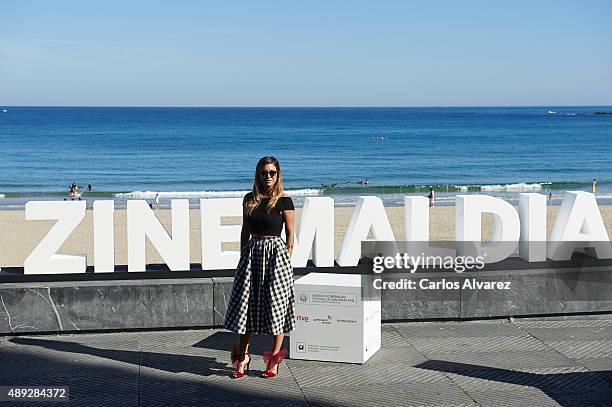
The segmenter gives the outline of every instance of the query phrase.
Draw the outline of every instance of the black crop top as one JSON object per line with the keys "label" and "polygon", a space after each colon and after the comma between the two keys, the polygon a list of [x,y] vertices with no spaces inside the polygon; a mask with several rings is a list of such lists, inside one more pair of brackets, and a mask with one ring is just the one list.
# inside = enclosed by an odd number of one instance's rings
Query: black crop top
{"label": "black crop top", "polygon": [[[269,213],[267,211],[267,205],[270,198],[262,198],[259,204],[250,214],[246,215],[246,221],[250,229],[251,234],[268,235],[280,236],[283,227],[284,219],[282,215],[282,211],[287,210],[294,210],[294,205],[292,199],[287,196],[285,197],[280,197],[275,207],[271,209]],[[252,192],[245,195],[243,202],[243,206],[246,212],[246,202],[252,198]]]}

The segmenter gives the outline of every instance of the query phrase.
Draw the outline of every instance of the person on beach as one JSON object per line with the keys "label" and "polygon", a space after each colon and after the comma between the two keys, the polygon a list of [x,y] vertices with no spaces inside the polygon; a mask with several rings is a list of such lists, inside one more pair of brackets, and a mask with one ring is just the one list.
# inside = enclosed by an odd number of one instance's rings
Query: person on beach
{"label": "person on beach", "polygon": [[594,178],[592,182],[592,193],[595,194],[596,192],[596,179]]}
{"label": "person on beach", "polygon": [[434,206],[435,200],[435,195],[434,191],[432,187],[429,187],[428,200],[429,198],[429,206],[432,207]]}
{"label": "person on beach", "polygon": [[155,198],[155,203],[156,209],[159,209],[160,202],[159,193],[156,193]]}
{"label": "person on beach", "polygon": [[[290,259],[294,243],[294,205],[292,199],[283,192],[282,174],[279,162],[274,156],[265,156],[257,162],[252,191],[245,195],[243,202],[243,223],[241,235],[241,256],[235,273],[224,324],[224,328],[239,334],[239,346],[233,345],[231,359],[234,370],[232,378],[241,378],[248,374],[251,357],[248,351],[251,334],[255,333],[273,335],[272,350],[263,354],[266,369],[260,376],[268,378],[278,375],[278,366],[288,354],[287,348],[281,348],[285,334],[295,328],[295,292],[292,267]],[[287,238],[285,243],[280,236],[284,224]]]}
{"label": "person on beach", "polygon": [[88,192],[91,192],[92,190],[92,184],[93,183],[89,182],[87,188]]}

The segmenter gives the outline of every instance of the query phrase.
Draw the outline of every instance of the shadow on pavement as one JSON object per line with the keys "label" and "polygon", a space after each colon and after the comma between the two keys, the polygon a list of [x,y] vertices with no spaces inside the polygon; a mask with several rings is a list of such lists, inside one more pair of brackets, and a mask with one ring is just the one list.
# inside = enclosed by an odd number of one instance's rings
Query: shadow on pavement
{"label": "shadow on pavement", "polygon": [[[0,347],[0,359],[2,363],[0,385],[43,385],[70,386],[70,405],[102,406],[169,405],[217,405],[221,406],[238,405],[254,406],[265,405],[304,406],[306,402],[299,391],[282,391],[282,386],[287,387],[287,381],[272,382],[256,377],[249,377],[239,380],[229,379],[232,369],[229,362],[219,362],[216,357],[194,356],[138,350],[105,349],[68,341],[22,337],[13,337],[7,341],[20,347]],[[103,358],[113,362],[107,363],[94,358],[72,358],[66,354],[89,355],[98,358]],[[222,345],[225,334],[218,338],[210,338],[209,343]],[[31,347],[40,347],[59,353],[32,352]],[[251,376],[255,376],[260,373],[251,371]],[[133,365],[127,366],[114,362],[120,362]],[[23,407],[30,403],[19,402]],[[227,345],[219,348],[228,350]]]}
{"label": "shadow on pavement", "polygon": [[461,375],[468,377],[509,384],[532,387],[543,392],[562,406],[610,406],[612,398],[612,383],[605,379],[610,376],[611,371],[597,371],[544,374],[524,372],[498,368],[439,360],[430,360],[414,366],[418,368]]}

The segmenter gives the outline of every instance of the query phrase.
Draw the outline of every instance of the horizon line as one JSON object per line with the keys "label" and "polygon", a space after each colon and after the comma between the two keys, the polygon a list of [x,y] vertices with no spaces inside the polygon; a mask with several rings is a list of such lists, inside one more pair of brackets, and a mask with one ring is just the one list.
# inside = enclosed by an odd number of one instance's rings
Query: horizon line
{"label": "horizon line", "polygon": [[226,106],[220,105],[155,105],[0,105],[4,108],[40,107],[77,108],[193,108],[238,109],[327,109],[335,108],[342,109],[357,109],[362,108],[366,109],[377,108],[476,108],[501,108],[528,107],[541,108],[590,107],[596,108],[605,107],[612,107],[612,104],[606,105],[589,105],[585,104],[571,105],[556,105],[553,104],[549,105],[420,105],[403,105],[375,106],[355,105],[322,106],[313,105],[309,106],[305,105],[273,106],[275,105],[258,105],[250,106],[246,105],[242,106],[238,105],[234,106],[230,105]]}

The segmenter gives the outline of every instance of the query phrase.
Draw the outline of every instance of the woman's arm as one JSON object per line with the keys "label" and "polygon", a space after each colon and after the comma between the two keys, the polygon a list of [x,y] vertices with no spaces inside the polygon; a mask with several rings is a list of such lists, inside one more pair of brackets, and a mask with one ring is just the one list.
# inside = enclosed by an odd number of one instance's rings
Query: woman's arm
{"label": "woman's arm", "polygon": [[251,233],[249,225],[247,220],[246,209],[244,209],[243,212],[243,220],[241,232],[240,249],[241,252],[247,246],[250,236]]}
{"label": "woman's arm", "polygon": [[285,224],[286,241],[288,249],[289,255],[291,256],[294,244],[294,216],[295,210],[284,210],[282,213],[284,218]]}

